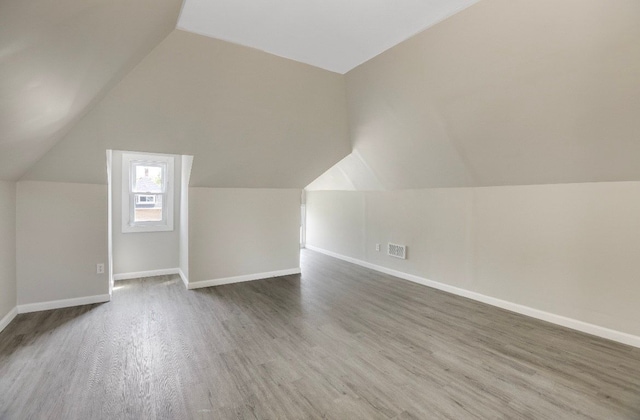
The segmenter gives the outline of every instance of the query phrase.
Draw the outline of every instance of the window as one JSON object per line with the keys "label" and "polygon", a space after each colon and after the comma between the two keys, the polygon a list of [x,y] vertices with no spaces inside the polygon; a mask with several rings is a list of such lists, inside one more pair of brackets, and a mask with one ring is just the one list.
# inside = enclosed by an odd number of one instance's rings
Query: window
{"label": "window", "polygon": [[123,205],[122,232],[142,232],[165,231],[173,230],[173,157],[161,155],[148,155],[123,153]]}

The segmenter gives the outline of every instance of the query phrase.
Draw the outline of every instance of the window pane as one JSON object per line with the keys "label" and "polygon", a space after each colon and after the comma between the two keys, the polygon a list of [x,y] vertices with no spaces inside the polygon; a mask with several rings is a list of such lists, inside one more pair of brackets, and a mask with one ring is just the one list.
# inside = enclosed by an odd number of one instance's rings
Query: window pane
{"label": "window pane", "polygon": [[163,180],[164,172],[164,168],[159,165],[147,165],[138,163],[133,165],[133,168],[135,176],[135,181],[133,184],[133,192],[162,193],[164,184]]}
{"label": "window pane", "polygon": [[159,222],[163,220],[162,208],[163,194],[134,194],[134,222]]}

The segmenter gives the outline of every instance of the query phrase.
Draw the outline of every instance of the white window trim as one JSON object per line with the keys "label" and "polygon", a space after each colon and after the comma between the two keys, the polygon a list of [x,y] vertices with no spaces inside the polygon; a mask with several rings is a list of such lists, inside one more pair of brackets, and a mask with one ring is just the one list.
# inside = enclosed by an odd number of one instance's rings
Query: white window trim
{"label": "white window trim", "polygon": [[[136,153],[122,153],[122,233],[149,232],[174,231],[174,226],[174,156]],[[132,174],[132,167],[134,163],[147,163],[151,165],[156,165],[160,164],[166,167],[165,180],[165,190],[163,202],[163,220],[158,222],[133,222],[134,208],[134,195],[132,191],[135,175]]]}

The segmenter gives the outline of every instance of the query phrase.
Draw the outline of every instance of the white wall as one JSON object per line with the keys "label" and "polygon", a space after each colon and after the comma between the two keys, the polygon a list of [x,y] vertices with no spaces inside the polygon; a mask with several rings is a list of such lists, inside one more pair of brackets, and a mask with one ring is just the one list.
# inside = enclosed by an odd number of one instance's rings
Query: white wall
{"label": "white wall", "polygon": [[190,241],[189,256],[190,262],[189,283],[257,274],[299,268],[299,232],[301,191],[296,189],[231,189],[191,188],[189,208]]}
{"label": "white wall", "polygon": [[640,260],[637,255],[640,248],[640,182],[544,186],[534,186],[523,188],[486,188],[476,190],[474,199],[475,255],[475,281],[483,293],[555,313],[640,336]]}
{"label": "white wall", "polygon": [[328,191],[324,192],[306,191],[306,244],[328,250],[359,259],[366,259],[365,240],[365,208],[366,194],[358,192]]}
{"label": "white wall", "polygon": [[108,259],[107,244],[107,185],[59,183],[23,181],[17,183],[17,259],[18,301],[20,305],[109,294],[108,273],[96,275],[96,264],[101,263],[107,264]]}
{"label": "white wall", "polygon": [[188,282],[189,274],[189,190],[190,176],[194,157],[183,155],[181,158],[181,173],[180,180],[181,184],[180,205],[179,232],[179,267]]}
{"label": "white wall", "polygon": [[[413,190],[389,192],[307,192],[307,244],[384,267],[525,306],[630,334],[640,336],[640,281],[640,216],[640,182],[621,182],[535,186]],[[408,245],[408,260],[399,260],[386,256],[385,247],[388,241]],[[384,245],[381,252],[374,251],[376,242]]]}
{"label": "white wall", "polygon": [[174,230],[161,232],[144,232],[122,233],[122,151],[113,151],[112,173],[113,191],[113,255],[114,275],[174,268],[179,266],[180,227],[181,171],[181,156],[175,156],[174,175],[173,185],[174,189]]}
{"label": "white wall", "polygon": [[0,181],[0,320],[16,307],[17,303],[16,251],[16,183],[4,181]]}

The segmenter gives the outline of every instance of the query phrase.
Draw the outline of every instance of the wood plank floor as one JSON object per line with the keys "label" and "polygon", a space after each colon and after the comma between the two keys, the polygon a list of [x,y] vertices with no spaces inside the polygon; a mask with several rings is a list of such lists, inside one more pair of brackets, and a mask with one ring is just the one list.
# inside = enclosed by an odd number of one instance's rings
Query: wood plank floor
{"label": "wood plank floor", "polygon": [[0,335],[0,419],[312,419],[640,419],[640,351],[417,285],[305,250],[302,257],[303,275],[187,291],[177,277],[168,276],[118,282],[111,303],[20,315]]}

